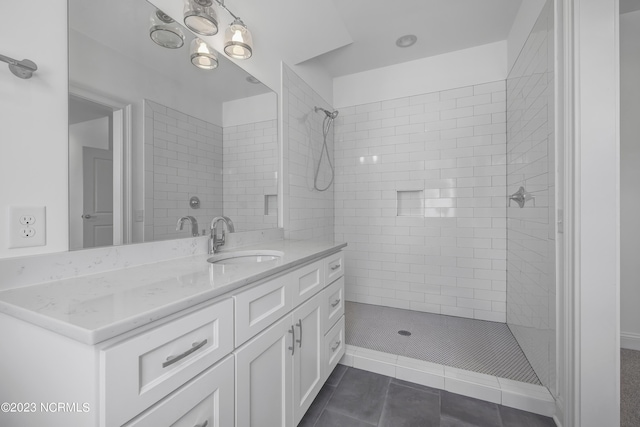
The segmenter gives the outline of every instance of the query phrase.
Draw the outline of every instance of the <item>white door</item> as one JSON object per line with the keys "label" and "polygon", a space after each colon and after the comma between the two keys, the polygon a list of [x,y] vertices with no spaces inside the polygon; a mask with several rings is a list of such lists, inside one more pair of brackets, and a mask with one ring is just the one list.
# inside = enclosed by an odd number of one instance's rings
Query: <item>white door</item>
{"label": "white door", "polygon": [[83,219],[83,248],[103,246],[109,246],[113,244],[113,151],[89,147],[83,147],[83,204],[84,208]]}
{"label": "white door", "polygon": [[291,380],[293,357],[292,353],[298,349],[293,347],[292,333],[293,323],[290,314],[248,342],[235,352],[236,358],[236,427],[292,427],[292,409]]}
{"label": "white door", "polygon": [[293,382],[294,425],[297,425],[319,392],[324,382],[323,359],[324,328],[322,322],[322,312],[321,305],[323,300],[323,293],[321,292],[299,307],[293,313],[293,321],[295,325],[295,333],[296,339],[295,348]]}

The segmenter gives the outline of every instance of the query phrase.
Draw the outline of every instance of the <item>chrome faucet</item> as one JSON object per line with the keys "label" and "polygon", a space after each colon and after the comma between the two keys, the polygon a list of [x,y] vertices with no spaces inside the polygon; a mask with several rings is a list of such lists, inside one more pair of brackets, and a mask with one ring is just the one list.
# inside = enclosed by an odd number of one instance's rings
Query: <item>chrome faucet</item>
{"label": "chrome faucet", "polygon": [[194,237],[199,236],[198,225],[196,218],[192,216],[184,216],[180,218],[179,219],[176,226],[176,231],[179,231],[183,229],[183,225],[185,221],[189,221],[191,225],[192,235]]}
{"label": "chrome faucet", "polygon": [[221,237],[218,239],[217,232],[217,225],[219,222],[223,222],[230,233],[235,232],[233,221],[228,217],[224,216],[218,216],[213,219],[210,226],[209,250],[208,254],[215,254],[219,247],[225,244],[225,231],[223,226]]}

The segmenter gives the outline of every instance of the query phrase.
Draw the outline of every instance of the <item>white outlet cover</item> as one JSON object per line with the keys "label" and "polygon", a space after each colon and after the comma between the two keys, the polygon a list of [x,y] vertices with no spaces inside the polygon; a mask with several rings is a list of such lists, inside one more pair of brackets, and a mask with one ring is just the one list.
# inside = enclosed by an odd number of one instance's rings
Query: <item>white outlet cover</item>
{"label": "white outlet cover", "polygon": [[[9,248],[19,248],[39,246],[44,246],[46,243],[46,209],[43,205],[39,207],[9,207]],[[23,217],[33,217],[34,220],[32,224],[24,225]]]}

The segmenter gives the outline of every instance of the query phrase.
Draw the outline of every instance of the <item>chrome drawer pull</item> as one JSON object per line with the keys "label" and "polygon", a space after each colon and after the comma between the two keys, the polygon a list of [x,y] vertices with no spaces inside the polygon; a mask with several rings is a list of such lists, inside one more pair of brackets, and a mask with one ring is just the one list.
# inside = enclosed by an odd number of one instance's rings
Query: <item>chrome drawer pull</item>
{"label": "chrome drawer pull", "polygon": [[193,353],[201,348],[207,344],[208,340],[204,338],[204,340],[198,343],[197,342],[192,344],[192,348],[177,356],[168,356],[166,360],[168,360],[162,364],[163,369],[164,368],[173,364]]}
{"label": "chrome drawer pull", "polygon": [[341,265],[339,264],[336,265],[331,267],[331,270],[334,271],[340,268]]}
{"label": "chrome drawer pull", "polygon": [[337,342],[334,347],[331,347],[332,352],[334,352],[339,348],[341,344],[341,340],[337,341]]}
{"label": "chrome drawer pull", "polygon": [[194,425],[194,427],[207,427],[208,425],[208,420],[205,420],[204,423],[200,424]]}
{"label": "chrome drawer pull", "polygon": [[340,303],[341,299],[338,299],[336,300],[332,303],[331,304],[332,307],[335,307]]}
{"label": "chrome drawer pull", "polygon": [[299,327],[300,331],[300,338],[297,340],[295,341],[299,343],[299,348],[301,348],[302,344],[302,322],[300,318],[299,321],[299,322],[295,325]]}
{"label": "chrome drawer pull", "polygon": [[295,333],[294,326],[291,326],[291,328],[288,332],[292,334],[292,346],[288,347],[288,349],[292,351],[291,355],[293,356],[295,353],[295,344],[296,340],[295,337]]}

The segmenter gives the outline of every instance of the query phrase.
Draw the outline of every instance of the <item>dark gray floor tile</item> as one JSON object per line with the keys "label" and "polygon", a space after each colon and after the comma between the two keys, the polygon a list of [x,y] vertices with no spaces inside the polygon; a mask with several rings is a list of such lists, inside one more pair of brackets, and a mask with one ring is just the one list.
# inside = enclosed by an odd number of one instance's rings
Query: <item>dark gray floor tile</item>
{"label": "dark gray floor tile", "polygon": [[329,385],[325,383],[302,419],[298,425],[298,427],[313,427],[316,423],[330,398],[335,390],[335,387]]}
{"label": "dark gray floor tile", "polygon": [[474,424],[471,424],[455,419],[444,416],[442,416],[441,419],[440,423],[440,427],[478,427]]}
{"label": "dark gray floor tile", "polygon": [[441,390],[439,389],[434,388],[425,386],[407,381],[401,380],[396,378],[392,378],[391,383],[392,383],[416,389],[422,391],[440,395]]}
{"label": "dark gray floor tile", "polygon": [[499,410],[502,420],[503,427],[555,427],[556,425],[552,418],[546,417],[536,414],[500,405]]}
{"label": "dark gray floor tile", "polygon": [[348,416],[343,414],[338,413],[325,409],[322,414],[315,427],[369,427],[377,425],[375,424],[371,424]]}
{"label": "dark gray floor tile", "polygon": [[380,421],[379,427],[439,427],[440,423],[440,395],[427,391],[421,391],[417,389],[397,384],[392,382],[389,386]]}
{"label": "dark gray floor tile", "polygon": [[468,425],[482,427],[501,427],[499,412],[496,404],[475,399],[443,391],[441,394],[441,416],[465,423],[459,425]]}
{"label": "dark gray floor tile", "polygon": [[344,374],[342,379],[327,404],[326,409],[353,417],[372,424],[377,424],[379,420],[390,380],[388,377],[365,371],[353,368],[348,368]]}
{"label": "dark gray floor tile", "polygon": [[326,382],[326,384],[333,386],[337,386],[342,378],[347,369],[347,366],[339,364],[337,364],[333,371],[330,375]]}

